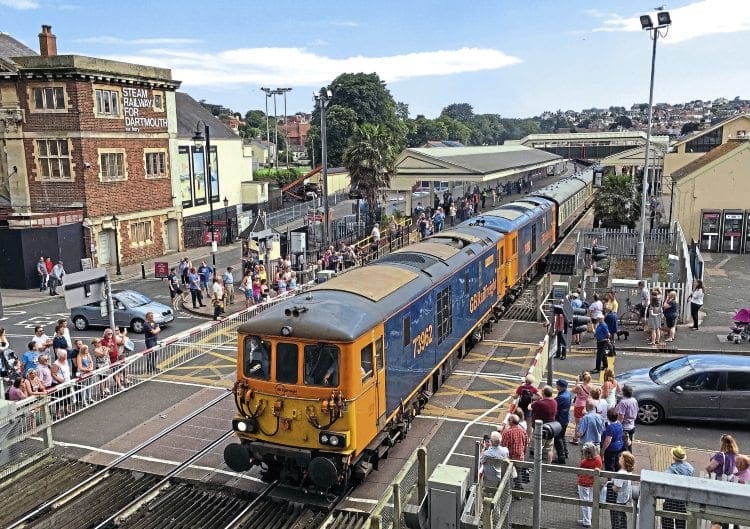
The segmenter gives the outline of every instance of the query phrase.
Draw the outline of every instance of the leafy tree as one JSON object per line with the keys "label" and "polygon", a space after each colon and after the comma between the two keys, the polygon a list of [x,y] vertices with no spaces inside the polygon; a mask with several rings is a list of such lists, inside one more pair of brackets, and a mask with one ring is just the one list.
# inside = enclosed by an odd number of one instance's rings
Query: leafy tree
{"label": "leafy tree", "polygon": [[[373,124],[385,129],[399,150],[404,147],[407,128],[405,123],[396,113],[396,103],[382,80],[375,73],[369,74],[360,73],[354,74],[347,73],[339,75],[327,88],[333,93],[327,110],[328,146],[328,158],[330,166],[340,165],[349,134],[353,132],[352,123],[361,126],[367,123]],[[312,114],[312,124],[309,134],[319,136],[320,110],[317,104]],[[334,111],[336,106],[353,112],[345,115]],[[330,120],[336,117],[342,122],[332,128]],[[319,160],[320,148],[318,143],[315,152],[315,159]],[[338,134],[347,134],[346,138],[339,138]],[[353,116],[353,120],[348,119]]]}
{"label": "leafy tree", "polygon": [[245,121],[248,126],[264,130],[265,132],[266,122],[266,117],[265,113],[261,110],[248,110],[245,115]]}
{"label": "leafy tree", "polygon": [[440,117],[448,117],[464,123],[470,123],[474,118],[473,107],[467,103],[454,103],[445,107],[441,112]]}
{"label": "leafy tree", "polygon": [[450,140],[459,141],[464,145],[468,144],[471,132],[470,126],[447,116],[442,116],[435,120],[444,125],[447,130],[446,139]]}
{"label": "leafy tree", "polygon": [[613,123],[610,124],[609,129],[612,130],[616,129],[621,126],[623,129],[629,129],[633,127],[631,119],[624,115],[620,115],[615,119]]}
{"label": "leafy tree", "polygon": [[[341,167],[343,153],[346,148],[349,139],[357,123],[356,112],[350,108],[334,104],[326,109],[327,149],[327,161],[329,167]],[[308,133],[307,145],[308,155],[318,164],[322,161],[321,152],[320,130],[319,126],[311,126]],[[320,119],[318,113],[318,124]]]}
{"label": "leafy tree", "polygon": [[395,162],[398,151],[394,148],[395,144],[387,128],[367,123],[356,127],[350,138],[343,156],[343,164],[349,172],[352,187],[358,188],[367,202],[369,211],[375,211],[380,190],[389,187],[391,177],[395,172]]}
{"label": "leafy tree", "polygon": [[700,125],[699,123],[695,122],[689,122],[684,124],[681,128],[680,136],[681,135],[683,136],[699,129]]}
{"label": "leafy tree", "polygon": [[618,175],[611,173],[605,176],[594,204],[595,217],[601,220],[603,226],[617,228],[623,225],[634,228],[639,215],[640,207],[640,198],[630,176],[625,174]]}
{"label": "leafy tree", "polygon": [[431,120],[420,115],[414,120],[408,122],[409,126],[409,130],[407,134],[406,143],[408,147],[420,147],[430,140],[440,141],[448,139],[448,130],[445,124],[438,120]]}
{"label": "leafy tree", "polygon": [[396,114],[399,119],[405,121],[409,119],[409,108],[408,104],[401,102],[396,102]]}
{"label": "leafy tree", "polygon": [[238,129],[241,137],[251,139],[261,138],[261,130],[262,129],[246,125],[240,125]]}

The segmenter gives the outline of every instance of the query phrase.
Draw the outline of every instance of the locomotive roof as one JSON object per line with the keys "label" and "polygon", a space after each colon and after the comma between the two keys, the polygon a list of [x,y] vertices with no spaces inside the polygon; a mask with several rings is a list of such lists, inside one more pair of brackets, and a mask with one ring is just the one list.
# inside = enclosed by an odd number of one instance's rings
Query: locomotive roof
{"label": "locomotive roof", "polygon": [[436,235],[433,239],[411,245],[402,251],[391,253],[372,264],[344,273],[308,291],[261,312],[239,327],[240,332],[270,336],[279,336],[284,325],[290,327],[294,338],[331,342],[351,342],[425,293],[432,285],[443,281],[454,271],[470,261],[486,247],[502,236],[482,227],[449,230]]}

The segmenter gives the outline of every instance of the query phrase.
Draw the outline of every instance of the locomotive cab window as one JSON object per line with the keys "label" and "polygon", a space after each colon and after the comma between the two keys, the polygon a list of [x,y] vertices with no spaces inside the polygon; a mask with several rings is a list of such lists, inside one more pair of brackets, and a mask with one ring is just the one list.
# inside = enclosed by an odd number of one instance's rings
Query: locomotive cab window
{"label": "locomotive cab window", "polygon": [[291,383],[296,384],[298,381],[298,348],[296,344],[288,343],[278,343],[276,347],[275,366],[275,378],[277,382],[286,383]]}
{"label": "locomotive cab window", "polygon": [[339,371],[340,367],[339,356],[339,349],[335,346],[328,344],[321,343],[316,345],[306,345],[304,349],[305,377],[305,385],[331,386],[339,386]]}
{"label": "locomotive cab window", "polygon": [[361,350],[361,379],[363,383],[373,377],[373,347],[371,343],[370,343]]}
{"label": "locomotive cab window", "polygon": [[437,314],[438,344],[442,343],[452,332],[452,310],[451,287],[449,286],[438,294],[437,303]]}
{"label": "locomotive cab window", "polygon": [[382,370],[384,366],[384,359],[383,350],[384,352],[383,343],[383,337],[378,337],[375,342],[376,346],[375,353],[376,351],[376,366],[378,371]]}
{"label": "locomotive cab window", "polygon": [[265,380],[270,380],[270,356],[271,346],[270,342],[262,340],[257,336],[249,336],[245,338],[244,347],[244,375],[250,378]]}
{"label": "locomotive cab window", "polygon": [[531,249],[532,253],[536,252],[537,246],[537,226],[532,224],[531,229]]}

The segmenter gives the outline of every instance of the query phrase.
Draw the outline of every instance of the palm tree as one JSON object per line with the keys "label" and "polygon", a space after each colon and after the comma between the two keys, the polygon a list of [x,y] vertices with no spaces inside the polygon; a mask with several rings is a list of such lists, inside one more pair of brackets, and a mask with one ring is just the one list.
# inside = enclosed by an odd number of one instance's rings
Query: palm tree
{"label": "palm tree", "polygon": [[600,219],[602,227],[619,227],[626,224],[630,229],[634,228],[638,217],[640,198],[632,182],[632,178],[628,175],[607,174],[604,178],[594,203],[594,210],[595,218]]}
{"label": "palm tree", "polygon": [[352,189],[358,190],[366,201],[370,212],[374,214],[378,199],[379,190],[389,187],[391,177],[395,172],[395,162],[396,156],[395,145],[389,132],[386,128],[365,122],[362,126],[355,126],[354,132],[349,139],[347,148],[343,155],[343,164],[349,172]]}

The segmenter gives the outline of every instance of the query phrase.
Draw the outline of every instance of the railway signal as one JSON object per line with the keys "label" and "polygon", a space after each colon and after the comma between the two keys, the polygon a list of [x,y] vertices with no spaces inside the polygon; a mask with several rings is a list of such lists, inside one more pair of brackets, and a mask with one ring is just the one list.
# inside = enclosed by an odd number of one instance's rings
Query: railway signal
{"label": "railway signal", "polygon": [[596,274],[600,274],[606,272],[609,268],[609,257],[607,254],[608,247],[604,246],[593,245],[592,247],[584,247],[584,253],[590,257],[592,271]]}

